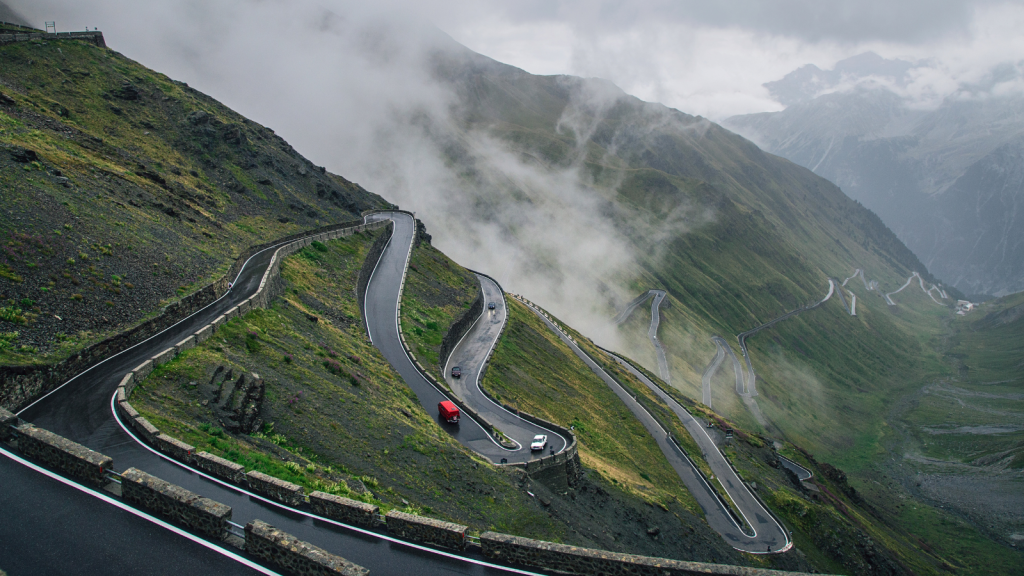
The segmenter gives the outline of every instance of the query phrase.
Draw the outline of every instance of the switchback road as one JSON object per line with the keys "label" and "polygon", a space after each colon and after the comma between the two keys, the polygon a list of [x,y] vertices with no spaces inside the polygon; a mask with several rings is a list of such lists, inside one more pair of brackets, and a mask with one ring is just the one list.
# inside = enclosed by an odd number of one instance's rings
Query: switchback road
{"label": "switchback road", "polygon": [[[133,467],[233,508],[233,520],[241,525],[258,518],[296,537],[369,569],[374,575],[445,574],[493,574],[517,571],[493,565],[478,554],[455,555],[408,543],[380,533],[317,518],[307,512],[273,503],[240,487],[219,481],[170,459],[140,442],[117,417],[113,409],[114,391],[125,374],[149,358],[182,340],[255,293],[278,245],[252,256],[235,279],[232,290],[215,302],[150,339],[93,366],[20,412],[20,418],[113,458],[118,471]],[[36,506],[31,514],[18,517],[19,530],[27,534],[48,534],[52,539],[77,538],[68,518],[88,518],[96,506],[92,499],[74,498],[71,487],[55,487],[62,506]],[[175,571],[189,564],[172,558],[185,553],[180,545],[173,543],[166,554],[137,558],[139,573],[166,573],[171,565]],[[3,474],[3,492],[31,494],[45,483],[40,473]],[[406,255],[411,237],[412,219],[396,213],[396,237],[391,244],[403,242]],[[389,324],[397,333],[397,298],[392,299],[390,311],[381,310],[375,321]],[[31,550],[18,548],[10,558],[4,555],[2,565],[13,565],[32,561]],[[204,549],[220,554],[246,555],[220,542],[205,541]],[[140,535],[135,543],[159,546],[165,537]],[[251,569],[224,568],[198,572],[215,573],[252,573]],[[95,534],[118,534],[119,527],[95,526]],[[112,543],[107,547],[98,541],[99,553],[114,554],[120,544]],[[387,286],[397,294],[402,277],[398,275],[394,285]],[[8,500],[0,505],[11,511],[16,503]],[[495,446],[484,433],[480,443]],[[113,522],[135,522],[115,515]],[[436,400],[428,413],[436,413]],[[215,561],[208,566],[221,566]]]}

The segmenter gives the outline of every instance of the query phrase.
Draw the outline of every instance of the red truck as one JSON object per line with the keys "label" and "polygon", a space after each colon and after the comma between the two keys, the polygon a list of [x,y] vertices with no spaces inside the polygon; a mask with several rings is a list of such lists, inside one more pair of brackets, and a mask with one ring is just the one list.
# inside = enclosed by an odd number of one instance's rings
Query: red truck
{"label": "red truck", "polygon": [[457,424],[460,418],[460,412],[458,407],[450,401],[446,400],[438,403],[438,409],[440,417],[447,422]]}

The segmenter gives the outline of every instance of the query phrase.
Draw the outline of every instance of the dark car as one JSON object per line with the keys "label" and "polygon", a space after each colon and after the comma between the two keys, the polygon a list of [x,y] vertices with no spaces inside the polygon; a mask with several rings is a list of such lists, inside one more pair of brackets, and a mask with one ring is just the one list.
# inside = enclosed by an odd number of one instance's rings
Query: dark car
{"label": "dark car", "polygon": [[452,368],[452,372],[451,373],[453,378],[460,378],[461,376],[461,368],[458,366],[456,366]]}
{"label": "dark car", "polygon": [[493,310],[497,307],[496,306],[495,302],[491,302],[489,303],[488,304],[488,309]]}

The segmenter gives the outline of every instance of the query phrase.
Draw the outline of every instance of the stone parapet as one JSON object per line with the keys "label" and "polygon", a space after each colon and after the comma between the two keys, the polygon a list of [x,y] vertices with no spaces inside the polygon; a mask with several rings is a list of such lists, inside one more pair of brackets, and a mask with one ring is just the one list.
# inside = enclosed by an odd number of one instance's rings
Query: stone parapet
{"label": "stone parapet", "polygon": [[14,414],[1,407],[0,408],[0,441],[5,441],[12,436],[12,426],[16,426],[19,420],[17,416]]}
{"label": "stone parapet", "polygon": [[198,330],[194,333],[195,340],[197,345],[205,341],[213,335],[214,329],[214,325],[207,325],[202,328]]}
{"label": "stone parapet", "polygon": [[250,471],[245,475],[251,489],[260,494],[278,502],[291,506],[297,506],[304,502],[304,492],[301,486],[282,480],[273,477],[257,471]]}
{"label": "stone parapet", "polygon": [[18,450],[27,456],[40,461],[50,467],[75,478],[100,486],[106,483],[105,472],[112,469],[113,459],[46,430],[38,428],[30,424],[23,424],[17,428]]}
{"label": "stone parapet", "polygon": [[348,524],[372,527],[378,523],[377,517],[379,510],[378,506],[318,491],[309,494],[309,500],[313,513],[327,518]]}
{"label": "stone parapet", "polygon": [[168,518],[213,539],[221,539],[225,536],[232,513],[231,507],[200,496],[180,487],[133,468],[122,473],[122,498],[129,503],[152,511],[163,517]]}
{"label": "stone parapet", "polygon": [[133,376],[133,380],[137,383],[143,380],[150,375],[154,367],[152,360],[147,360],[132,370]]}
{"label": "stone parapet", "polygon": [[193,456],[193,463],[201,470],[219,478],[226,480],[233,483],[239,483],[245,475],[245,467],[215,455],[203,451],[198,453]]}
{"label": "stone parapet", "polygon": [[157,449],[175,459],[184,463],[190,462],[191,457],[195,450],[195,447],[178,440],[165,434],[159,433],[153,439],[153,444]]}
{"label": "stone parapet", "polygon": [[391,534],[406,539],[458,550],[464,550],[466,545],[466,534],[469,527],[430,518],[396,511],[389,511],[386,516],[387,531]]}
{"label": "stone parapet", "polygon": [[125,375],[119,384],[119,388],[124,388],[126,395],[130,395],[134,389],[136,384],[135,378],[133,372],[129,372],[129,373]]}
{"label": "stone parapet", "polygon": [[195,339],[194,335],[190,335],[176,344],[174,347],[178,354],[195,347]]}
{"label": "stone parapet", "polygon": [[160,434],[160,431],[143,416],[137,416],[131,423],[132,427],[147,441],[152,443],[156,437]]}
{"label": "stone parapet", "polygon": [[118,411],[122,418],[132,424],[136,418],[140,416],[138,412],[132,407],[130,403],[126,401],[127,402],[118,402],[117,407]]}
{"label": "stone parapet", "polygon": [[363,576],[369,574],[369,570],[300,540],[260,520],[254,520],[245,526],[245,550],[255,557],[280,567],[286,573],[300,576],[311,575],[326,575]]}
{"label": "stone parapet", "polygon": [[540,541],[492,532],[485,532],[480,538],[483,556],[504,563],[523,565],[571,574],[600,574],[608,576],[703,576],[712,575],[735,576],[799,576],[803,573],[727,565],[682,561],[611,552]]}
{"label": "stone parapet", "polygon": [[153,356],[151,359],[154,367],[160,366],[169,362],[177,355],[177,351],[174,347],[170,347]]}

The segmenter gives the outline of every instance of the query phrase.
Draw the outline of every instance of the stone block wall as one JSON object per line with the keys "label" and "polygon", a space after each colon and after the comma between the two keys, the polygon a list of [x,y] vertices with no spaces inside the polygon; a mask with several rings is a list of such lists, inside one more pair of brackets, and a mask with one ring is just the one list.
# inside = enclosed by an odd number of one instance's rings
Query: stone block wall
{"label": "stone block wall", "polygon": [[162,433],[158,433],[153,439],[153,443],[156,448],[162,452],[175,459],[184,463],[190,463],[192,454],[196,451],[194,447]]}
{"label": "stone block wall", "polygon": [[200,496],[178,486],[174,485],[131,467],[122,474],[122,498],[133,505],[150,510],[163,517],[173,520],[210,538],[219,540],[225,536],[232,513],[231,507]]}
{"label": "stone block wall", "polygon": [[390,511],[386,516],[386,521],[388,533],[410,540],[458,550],[464,550],[466,545],[467,526],[442,521],[431,518],[395,511]]}
{"label": "stone block wall", "polygon": [[18,417],[14,414],[0,407],[0,441],[7,441],[13,434],[11,427],[17,425],[19,421]]}
{"label": "stone block wall", "polygon": [[235,463],[215,455],[203,451],[194,455],[192,460],[196,467],[207,473],[227,481],[234,483],[240,483],[245,474],[244,466]]}
{"label": "stone block wall", "polygon": [[160,431],[145,418],[146,417],[138,416],[130,422],[133,428],[148,442],[152,443],[155,438],[160,434]]}
{"label": "stone block wall", "polygon": [[318,491],[315,491],[308,497],[313,513],[330,519],[349,524],[371,527],[378,523],[379,506],[374,505]]}
{"label": "stone block wall", "polygon": [[71,32],[49,33],[42,32],[36,33],[0,34],[0,45],[34,40],[38,39],[43,40],[81,40],[89,42],[101,47],[106,47],[104,38],[102,32],[97,31],[91,32]]}
{"label": "stone block wall", "polygon": [[504,563],[523,565],[571,574],[600,574],[608,576],[703,576],[714,575],[737,576],[798,576],[803,573],[787,572],[765,569],[682,561],[611,552],[540,541],[492,532],[486,532],[480,536],[482,551],[485,557]]}
{"label": "stone block wall", "polygon": [[106,484],[105,472],[112,469],[113,459],[46,430],[38,428],[30,424],[23,424],[17,428],[18,450],[29,457],[41,461],[49,467],[73,477],[98,486]]}
{"label": "stone block wall", "polygon": [[245,476],[251,489],[255,492],[281,503],[291,506],[297,506],[304,502],[304,492],[301,486],[273,477],[257,471],[249,471]]}
{"label": "stone block wall", "polygon": [[369,574],[369,570],[293,537],[260,520],[254,520],[245,526],[245,545],[247,553],[279,567],[286,573],[299,576],[312,575],[328,575],[361,576]]}

